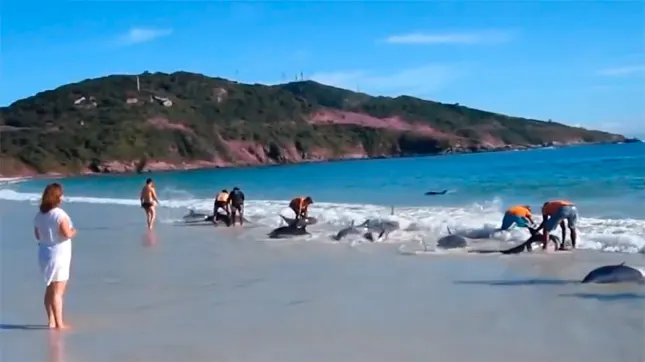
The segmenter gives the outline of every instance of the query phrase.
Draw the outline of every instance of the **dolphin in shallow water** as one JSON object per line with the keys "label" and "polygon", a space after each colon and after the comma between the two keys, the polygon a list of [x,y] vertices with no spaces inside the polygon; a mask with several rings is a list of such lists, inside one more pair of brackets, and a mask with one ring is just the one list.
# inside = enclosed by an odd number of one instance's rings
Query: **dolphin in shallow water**
{"label": "dolphin in shallow water", "polygon": [[597,268],[588,273],[580,283],[600,283],[604,284],[609,283],[645,283],[645,270],[628,266],[623,263],[616,265],[608,265]]}
{"label": "dolphin in shallow water", "polygon": [[[210,215],[205,213],[197,212],[191,209],[188,214],[183,217],[184,222],[189,224],[194,223],[208,222],[212,223],[214,218],[217,223],[222,222],[226,225],[231,225],[231,219],[229,215],[225,214],[218,213],[214,215]],[[247,218],[243,221],[248,223]]]}
{"label": "dolphin in shallow water", "polygon": [[[364,238],[373,242],[386,239],[390,233],[400,228],[400,224],[398,222],[389,220],[381,219],[368,219],[357,227],[367,230],[363,235]],[[373,235],[378,232],[378,237]]]}
{"label": "dolphin in shallow water", "polygon": [[[532,243],[543,243],[543,234],[532,229],[529,229],[532,235],[524,242],[509,249],[503,250],[469,250],[470,253],[488,254],[495,253],[499,253],[507,255],[512,254],[517,254],[521,253],[525,251],[532,251]],[[557,245],[559,244],[559,238],[554,235],[549,235],[549,239]]]}
{"label": "dolphin in shallow water", "polygon": [[[340,230],[336,235],[331,237],[335,240],[339,240],[350,235],[361,235],[366,239],[373,242],[386,238],[393,231],[399,229],[399,223],[395,221],[384,220],[380,219],[368,219],[360,225],[355,225],[353,220],[350,226]],[[375,237],[376,232],[379,235]]]}
{"label": "dolphin in shallow water", "polygon": [[279,227],[273,230],[268,234],[269,238],[276,239],[283,238],[287,238],[306,235],[310,235],[310,233],[306,230],[306,226],[299,226],[295,225],[293,226],[285,226]]}
{"label": "dolphin in shallow water", "polygon": [[449,234],[442,237],[437,241],[437,247],[444,249],[449,249],[464,248],[468,246],[468,242],[466,238],[460,235],[453,234],[449,228],[447,228]]}
{"label": "dolphin in shallow water", "polygon": [[428,196],[435,195],[444,195],[448,192],[447,188],[446,190],[440,191],[439,192],[435,191],[429,191],[424,194],[424,195]]}
{"label": "dolphin in shallow water", "polygon": [[340,230],[336,235],[332,236],[332,240],[333,239],[338,241],[345,237],[349,235],[356,235],[361,233],[360,229],[354,225],[354,221],[352,221],[350,226],[347,227]]}
{"label": "dolphin in shallow water", "polygon": [[317,223],[317,219],[314,217],[309,216],[305,218],[301,218],[297,221],[294,219],[289,218],[283,215],[279,215],[285,222],[288,226],[290,226],[296,224],[301,227],[304,226],[308,226],[313,225]]}

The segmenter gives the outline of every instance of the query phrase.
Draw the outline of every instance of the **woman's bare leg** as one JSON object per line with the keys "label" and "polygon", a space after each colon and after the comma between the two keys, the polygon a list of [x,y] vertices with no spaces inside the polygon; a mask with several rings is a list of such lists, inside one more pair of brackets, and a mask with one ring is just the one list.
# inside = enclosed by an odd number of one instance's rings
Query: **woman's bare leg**
{"label": "woman's bare leg", "polygon": [[60,282],[52,282],[53,292],[53,311],[55,322],[55,327],[58,329],[64,329],[68,327],[64,322],[63,315],[63,307],[64,295],[66,287],[67,281],[62,281]]}
{"label": "woman's bare leg", "polygon": [[55,324],[53,305],[53,289],[52,284],[51,284],[46,287],[44,297],[44,305],[46,312],[48,320],[48,327],[51,328],[55,328],[56,322]]}

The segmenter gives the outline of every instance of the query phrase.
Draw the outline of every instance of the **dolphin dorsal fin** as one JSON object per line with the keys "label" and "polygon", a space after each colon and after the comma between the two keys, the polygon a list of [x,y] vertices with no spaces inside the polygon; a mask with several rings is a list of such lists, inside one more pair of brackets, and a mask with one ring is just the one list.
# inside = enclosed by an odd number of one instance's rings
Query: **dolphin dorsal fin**
{"label": "dolphin dorsal fin", "polygon": [[621,262],[623,263],[618,264],[618,266],[623,266],[625,263],[625,261]]}

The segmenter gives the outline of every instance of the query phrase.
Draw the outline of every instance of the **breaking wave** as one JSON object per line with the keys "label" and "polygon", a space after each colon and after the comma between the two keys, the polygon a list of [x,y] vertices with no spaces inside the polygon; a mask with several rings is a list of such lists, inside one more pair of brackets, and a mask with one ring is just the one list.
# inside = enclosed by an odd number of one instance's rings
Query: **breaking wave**
{"label": "breaking wave", "polygon": [[[400,230],[392,233],[388,239],[389,242],[423,241],[430,242],[446,232],[447,228],[472,238],[483,238],[488,236],[499,224],[503,215],[501,200],[496,199],[484,204],[474,204],[463,207],[401,207],[396,209],[391,216],[391,207],[367,204],[348,204],[317,202],[309,213],[318,219],[318,226],[331,233],[353,222],[360,223],[369,218],[381,218],[399,222]],[[626,253],[645,252],[645,220],[588,218],[583,215],[579,220],[579,248]],[[201,211],[212,210],[212,199],[197,199],[187,191],[172,189],[162,189],[159,194],[165,199],[161,203],[160,213],[163,222],[176,222],[190,209]],[[282,220],[279,216],[287,204],[287,200],[248,200],[245,206],[245,215],[251,222],[267,227],[275,227],[281,224]],[[133,199],[67,196],[65,202],[77,203],[122,205],[139,207],[139,200]],[[4,200],[38,202],[41,194],[31,193],[22,193],[3,188],[0,192],[0,200]],[[525,240],[528,231],[515,229],[508,232],[496,233],[494,238],[507,241],[516,241]]]}

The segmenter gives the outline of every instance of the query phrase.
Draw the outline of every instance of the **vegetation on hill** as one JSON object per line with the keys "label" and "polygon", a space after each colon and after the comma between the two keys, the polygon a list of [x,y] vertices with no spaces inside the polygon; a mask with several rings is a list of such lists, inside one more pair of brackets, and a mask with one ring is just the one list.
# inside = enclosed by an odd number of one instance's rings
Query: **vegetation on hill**
{"label": "vegetation on hill", "polygon": [[375,97],[308,81],[269,86],[257,84],[244,84],[187,72],[169,73],[145,73],[138,76],[114,75],[62,86],[16,102],[0,109],[0,174],[7,175],[53,172],[71,173],[109,171],[108,163],[113,172],[158,168],[270,164],[351,157],[376,157],[518,147],[556,143],[607,142],[625,141],[623,136],[562,125],[558,123],[517,118],[469,108],[456,104],[446,104],[405,96],[395,97]]}

